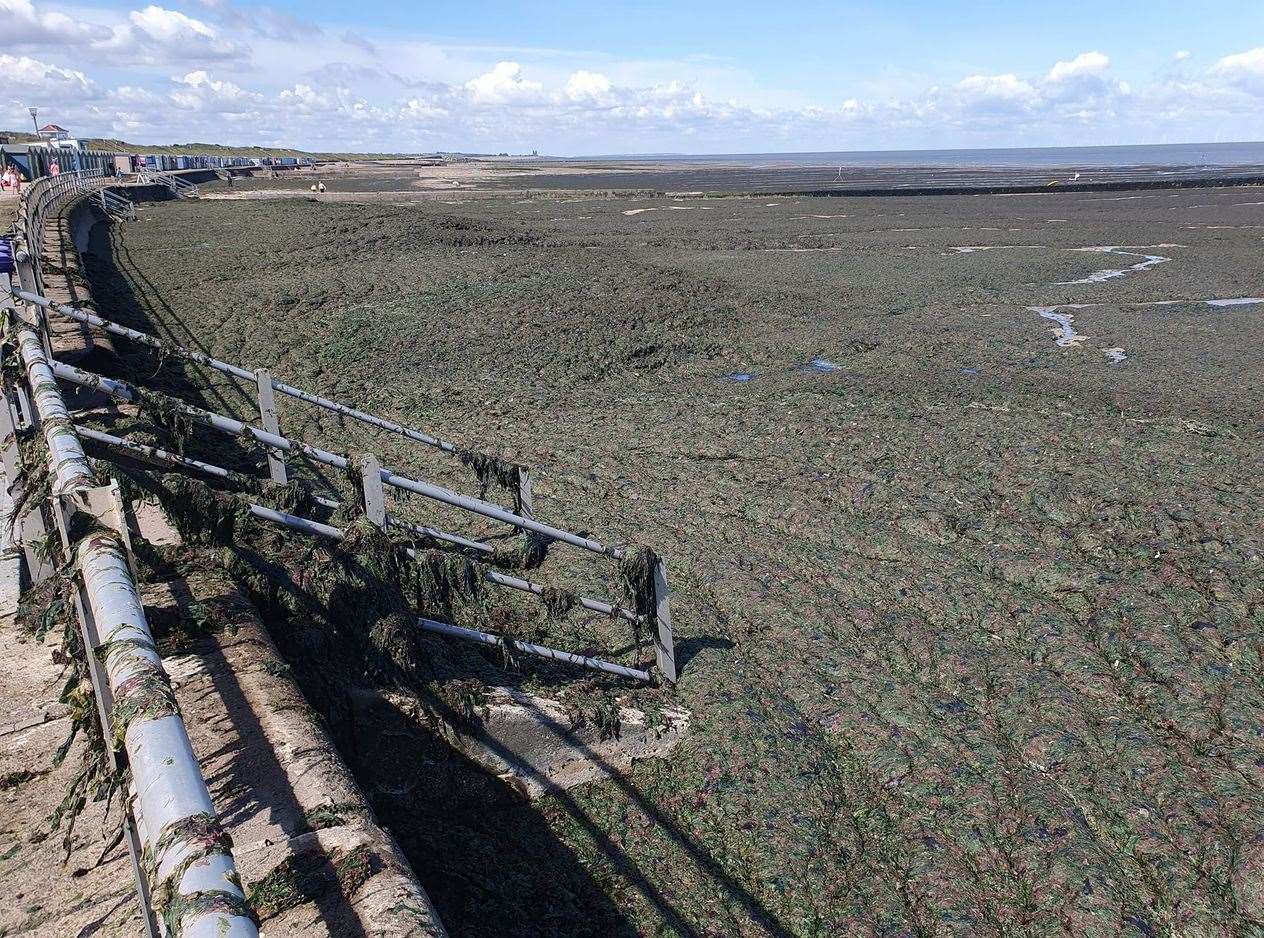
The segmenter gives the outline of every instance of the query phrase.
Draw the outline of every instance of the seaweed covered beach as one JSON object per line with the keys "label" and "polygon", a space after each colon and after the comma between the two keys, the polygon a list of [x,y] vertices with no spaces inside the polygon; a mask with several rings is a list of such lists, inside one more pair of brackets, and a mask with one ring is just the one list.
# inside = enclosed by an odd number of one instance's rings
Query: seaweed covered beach
{"label": "seaweed covered beach", "polygon": [[[425,815],[404,810],[360,775],[453,935],[1264,935],[1264,486],[1260,479],[1264,360],[1264,194],[1246,187],[1127,193],[865,198],[538,198],[507,191],[405,204],[210,198],[142,206],[138,222],[98,227],[88,265],[102,314],[534,467],[536,516],[622,542],[645,541],[668,561],[681,674],[675,702],[693,712],[689,735],[669,756],[530,805],[493,788],[434,788]],[[283,404],[281,422],[296,437],[352,440],[396,467],[415,464],[413,448]],[[250,418],[252,402],[213,383],[198,390],[218,408]],[[433,773],[441,740],[411,762],[395,759],[393,776]]]}

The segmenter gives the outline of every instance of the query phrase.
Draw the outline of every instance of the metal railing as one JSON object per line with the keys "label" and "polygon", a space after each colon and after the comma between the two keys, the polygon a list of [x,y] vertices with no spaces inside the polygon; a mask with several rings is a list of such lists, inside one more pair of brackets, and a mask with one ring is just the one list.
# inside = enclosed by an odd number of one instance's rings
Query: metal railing
{"label": "metal railing", "polygon": [[[377,466],[369,468],[359,465],[350,457],[286,438],[209,411],[187,405],[182,412],[203,425],[226,434],[251,440],[263,447],[289,452],[301,452],[317,462],[344,471],[351,469],[360,471],[362,485],[369,489],[365,501],[375,501],[374,486],[379,492],[384,484],[416,492],[409,486],[422,483]],[[120,380],[107,378],[63,363],[54,363],[53,372],[58,379],[108,394],[117,401],[140,402],[146,394],[143,390]],[[562,540],[592,551],[622,558],[623,551],[522,516],[511,515],[510,524],[555,540]],[[415,526],[386,514],[383,506],[380,525],[402,527],[447,543],[486,553],[495,551],[492,545],[433,528]],[[442,489],[447,497],[434,498],[451,505],[453,496],[469,503],[456,506],[486,517],[504,520],[504,508]],[[578,604],[591,611],[638,623],[642,621],[634,612],[613,604],[578,596]],[[484,575],[492,583],[540,596],[544,594],[543,586],[488,569]],[[187,467],[224,480],[232,480],[227,469],[191,460]],[[95,438],[119,446],[130,446],[126,441],[94,434]],[[165,454],[167,462],[173,462],[169,454]]]}
{"label": "metal railing", "polygon": [[[160,354],[199,364],[249,384],[256,395],[261,426],[252,426],[236,419],[181,403],[182,410],[198,424],[251,441],[264,449],[272,482],[287,482],[286,454],[302,454],[313,461],[343,471],[359,471],[366,515],[384,527],[400,527],[484,554],[495,552],[490,544],[446,531],[414,525],[386,513],[383,485],[412,493],[463,511],[501,522],[552,543],[559,542],[621,562],[627,557],[625,549],[536,520],[531,504],[530,476],[524,467],[517,467],[520,493],[515,510],[379,467],[375,457],[371,471],[351,457],[288,438],[281,433],[274,396],[276,392],[423,444],[455,458],[469,454],[450,441],[323,397],[274,379],[268,370],[252,371],[121,325],[69,304],[56,302],[30,291],[18,291],[19,298],[52,312],[155,349]],[[663,681],[675,683],[677,674],[666,568],[657,557],[653,574],[653,615],[645,615],[590,597],[576,597],[578,606],[648,627],[654,639],[656,670]],[[152,392],[59,363],[55,366],[59,378],[115,396],[135,401]],[[543,597],[547,590],[539,584],[490,571],[492,583]],[[225,471],[211,465],[209,474],[226,479]]]}
{"label": "metal railing", "polygon": [[[19,204],[19,222],[24,243],[23,247],[31,257],[37,259],[42,256],[44,227],[50,215],[55,218],[67,199],[85,192],[91,192],[101,188],[111,179],[100,168],[42,177],[29,184],[22,192]],[[44,288],[38,260],[32,268],[35,283],[39,289]]]}
{"label": "metal railing", "polygon": [[116,221],[136,219],[135,205],[132,201],[108,188],[103,187],[95,191],[92,196],[93,200],[104,214]]}
{"label": "metal railing", "polygon": [[178,198],[197,198],[200,194],[199,186],[174,172],[166,172],[147,170],[142,170],[137,175],[137,181],[142,184],[153,184],[165,186]]}
{"label": "metal railing", "polygon": [[[172,927],[181,933],[257,938],[258,932],[237,873],[229,839],[221,826],[146,618],[133,575],[129,533],[117,484],[102,484],[89,463],[54,374],[45,314],[38,304],[17,303],[9,274],[0,272],[0,313],[15,336],[22,380],[0,400],[0,421],[6,482],[12,493],[30,481],[18,478],[17,429],[19,425],[39,433],[47,449],[50,495],[46,502],[29,507],[18,521],[25,536],[46,531],[50,519],[69,562],[64,575],[74,578],[74,598],[87,675],[92,684],[107,768],[117,778],[130,771],[124,830],[146,934],[152,938]],[[96,188],[105,177],[99,170],[46,178],[28,188],[22,199],[17,272],[23,286],[33,290],[38,282],[44,224],[51,211],[61,211],[66,198]]]}

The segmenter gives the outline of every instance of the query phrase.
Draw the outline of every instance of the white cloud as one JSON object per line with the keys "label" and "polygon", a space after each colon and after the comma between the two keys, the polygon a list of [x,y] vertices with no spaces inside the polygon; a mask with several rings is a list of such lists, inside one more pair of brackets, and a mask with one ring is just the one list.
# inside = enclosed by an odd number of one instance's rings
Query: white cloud
{"label": "white cloud", "polygon": [[265,100],[263,95],[245,90],[233,82],[214,78],[206,70],[197,70],[172,80],[178,85],[168,96],[169,100],[178,107],[196,111],[235,112]]}
{"label": "white cloud", "polygon": [[1055,83],[1101,75],[1110,67],[1110,58],[1099,52],[1091,51],[1080,54],[1070,61],[1059,61],[1050,70],[1046,76],[1046,81]]}
{"label": "white cloud", "polygon": [[37,10],[30,0],[0,0],[0,34],[6,43],[16,46],[53,45],[64,46],[77,46],[107,39],[111,33],[108,28],[86,23],[60,12]]}
{"label": "white cloud", "polygon": [[260,3],[245,5],[229,0],[198,0],[217,22],[226,28],[254,36],[277,40],[309,39],[322,34],[323,30],[315,24],[288,13]]}
{"label": "white cloud", "polygon": [[1011,73],[997,75],[974,75],[961,80],[954,87],[964,99],[982,102],[993,102],[998,101],[1022,104],[1032,103],[1036,96],[1036,90],[1032,85]]}
{"label": "white cloud", "polygon": [[221,36],[215,27],[203,21],[179,12],[151,4],[143,9],[130,11],[125,23],[114,26],[110,38],[92,44],[93,50],[133,64],[138,60],[143,63],[178,62],[199,62],[245,58],[249,52],[248,47]]}
{"label": "white cloud", "polygon": [[1226,56],[1218,61],[1211,70],[1213,75],[1221,77],[1236,86],[1255,94],[1264,95],[1264,47],[1258,47],[1247,51]]}
{"label": "white cloud", "polygon": [[[5,79],[0,95],[11,96],[12,91],[19,91],[28,96],[32,93],[60,98],[66,96],[87,96],[96,94],[96,86],[83,72],[54,65],[26,56],[17,56],[0,53],[0,73]],[[11,101],[17,102],[17,98],[11,97]]]}
{"label": "white cloud", "polygon": [[498,63],[488,72],[466,82],[464,87],[470,94],[473,101],[478,104],[508,104],[533,100],[541,94],[543,87],[539,82],[531,81],[521,78],[521,67],[519,63],[510,61],[503,61]]}
{"label": "white cloud", "polygon": [[609,78],[601,73],[581,70],[573,73],[569,76],[563,93],[567,99],[574,101],[580,101],[585,99],[598,100],[607,96],[611,90],[611,83]]}
{"label": "white cloud", "polygon": [[1182,62],[1191,58],[1192,53],[1188,50],[1179,50],[1173,54],[1173,61],[1178,62]]}

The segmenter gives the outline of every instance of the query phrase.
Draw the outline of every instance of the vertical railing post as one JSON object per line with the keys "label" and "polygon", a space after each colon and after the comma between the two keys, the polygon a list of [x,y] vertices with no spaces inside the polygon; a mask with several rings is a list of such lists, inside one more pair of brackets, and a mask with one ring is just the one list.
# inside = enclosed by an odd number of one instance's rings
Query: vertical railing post
{"label": "vertical railing post", "polygon": [[[271,373],[268,369],[259,369],[256,373],[258,403],[262,428],[273,435],[281,436]],[[266,451],[269,474],[272,481],[279,485],[287,485],[288,479],[286,463],[282,452],[269,447]]]}
{"label": "vertical railing post", "polygon": [[372,454],[364,454],[358,461],[361,475],[365,514],[370,523],[383,529],[386,525],[385,496],[381,478],[381,470],[379,460]]}
{"label": "vertical railing post", "polygon": [[654,573],[654,584],[656,617],[656,627],[655,644],[658,670],[664,681],[674,684],[677,679],[677,671],[674,646],[674,640],[669,607],[669,588],[667,583],[665,565],[661,558],[656,561]]}
{"label": "vertical railing post", "polygon": [[520,514],[524,517],[534,519],[530,469],[525,466],[517,466],[518,478],[518,498]]}
{"label": "vertical railing post", "polygon": [[17,543],[11,549],[20,552],[25,561],[27,576],[31,584],[41,583],[53,575],[57,570],[44,550],[49,534],[41,503],[26,504],[20,515],[15,511],[16,504],[22,498],[23,488],[31,483],[24,475],[17,441],[16,426],[13,416],[13,403],[6,393],[0,406],[0,455],[6,479],[8,508],[2,522],[6,526],[5,537],[12,533]]}

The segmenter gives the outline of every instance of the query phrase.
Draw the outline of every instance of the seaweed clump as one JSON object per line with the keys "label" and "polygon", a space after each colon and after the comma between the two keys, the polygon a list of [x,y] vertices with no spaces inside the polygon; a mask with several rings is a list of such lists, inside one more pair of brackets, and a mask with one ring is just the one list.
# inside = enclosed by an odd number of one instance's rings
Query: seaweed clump
{"label": "seaweed clump", "polygon": [[249,901],[261,922],[274,918],[309,901],[314,901],[336,888],[345,897],[352,897],[374,873],[374,859],[367,843],[348,850],[333,848],[328,855],[314,853],[288,857],[250,888]]}
{"label": "seaweed clump", "polygon": [[245,531],[252,519],[248,505],[244,501],[211,488],[203,483],[175,473],[163,475],[153,491],[179,534],[186,543],[224,546],[233,544],[239,535]]}
{"label": "seaweed clump", "polygon": [[465,448],[457,448],[454,452],[460,461],[474,472],[475,477],[479,484],[479,497],[485,499],[493,483],[512,496],[514,512],[519,513],[522,509],[521,490],[521,466],[487,453]]}
{"label": "seaweed clump", "polygon": [[620,573],[626,605],[635,613],[636,620],[633,624],[634,640],[639,651],[643,643],[643,625],[657,620],[657,593],[655,584],[656,572],[660,559],[656,552],[645,545],[627,548],[620,564]]}
{"label": "seaweed clump", "polygon": [[[229,882],[237,891],[218,889],[185,894],[180,892],[180,883],[189,869],[215,856],[231,857],[232,840],[214,815],[203,813],[178,820],[165,827],[154,842],[146,848],[141,860],[146,880],[154,885],[152,899],[154,908],[168,935],[179,936],[182,932],[182,920],[189,915],[219,912],[231,916],[240,916],[259,922],[235,873]],[[173,848],[182,848],[184,852],[181,860],[159,881],[157,871],[164,855]]]}
{"label": "seaweed clump", "polygon": [[[483,575],[478,565],[462,554],[434,549],[409,550],[409,545],[361,518],[348,524],[340,541],[317,541],[257,523],[242,500],[193,479],[173,474],[161,477],[155,493],[179,532],[191,543],[222,548],[222,559],[230,573],[279,621],[275,636],[282,643],[302,652],[290,656],[299,677],[335,710],[348,708],[344,687],[367,681],[440,698],[446,708],[455,704],[444,689],[450,678],[483,660],[434,639],[417,627],[418,615],[474,625],[484,621]],[[459,668],[450,660],[459,655],[466,659]]]}

